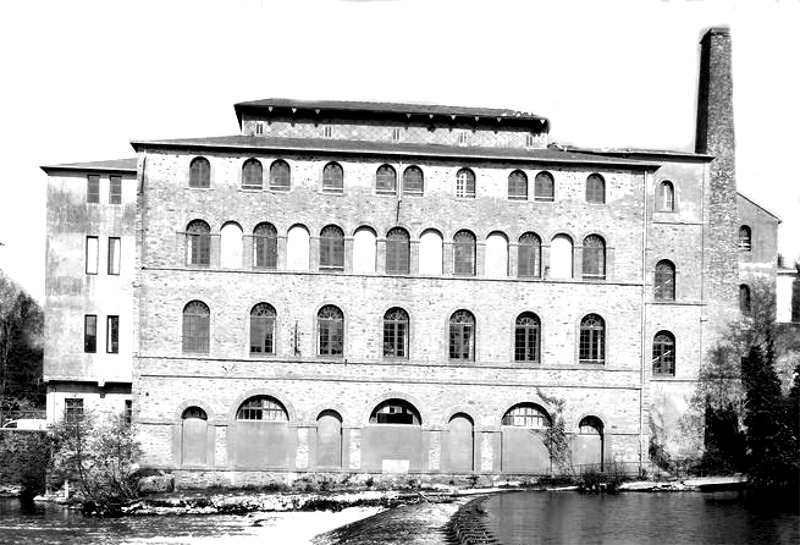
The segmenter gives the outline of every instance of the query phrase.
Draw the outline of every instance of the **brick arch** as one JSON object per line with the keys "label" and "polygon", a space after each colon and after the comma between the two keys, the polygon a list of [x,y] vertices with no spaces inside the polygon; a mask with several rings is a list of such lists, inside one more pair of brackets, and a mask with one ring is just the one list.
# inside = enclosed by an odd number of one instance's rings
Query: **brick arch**
{"label": "brick arch", "polygon": [[591,411],[586,411],[579,413],[577,417],[567,426],[567,430],[573,433],[578,433],[580,422],[587,417],[594,417],[601,421],[603,425],[603,435],[608,435],[609,420],[604,411],[593,410]]}
{"label": "brick arch", "polygon": [[444,237],[445,230],[441,228],[436,226],[432,226],[428,225],[414,230],[408,227],[407,230],[410,234],[411,240],[419,240],[424,233],[431,231],[437,233],[442,239],[443,245],[445,241],[445,235]]}
{"label": "brick arch", "polygon": [[494,426],[500,427],[503,418],[507,412],[517,405],[526,404],[530,404],[538,406],[544,410],[548,417],[552,419],[555,411],[551,405],[542,400],[529,397],[504,405],[500,411],[495,413],[495,419],[490,423]]}
{"label": "brick arch", "polygon": [[194,406],[201,408],[207,414],[207,421],[209,426],[215,424],[216,418],[214,411],[208,406],[206,401],[202,401],[195,398],[190,398],[177,405],[175,410],[173,413],[173,421],[177,424],[181,424],[183,412],[188,408]]}
{"label": "brick arch", "polygon": [[579,240],[573,240],[573,244],[577,247],[578,246],[583,247],[584,240],[588,237],[594,235],[599,236],[604,242],[606,250],[613,249],[613,243],[612,245],[613,235],[608,234],[605,230],[591,229],[584,232],[582,232]]}
{"label": "brick arch", "polygon": [[228,424],[236,422],[236,414],[240,406],[248,399],[255,396],[268,396],[273,398],[280,402],[286,410],[288,415],[288,424],[292,425],[297,423],[297,415],[293,406],[288,400],[288,396],[282,391],[270,388],[255,388],[247,391],[236,398],[230,408],[228,414]]}
{"label": "brick arch", "polygon": [[332,411],[338,414],[342,421],[342,427],[344,427],[346,422],[352,421],[352,414],[349,414],[348,410],[345,405],[337,402],[330,403],[320,402],[313,405],[312,409],[305,414],[308,424],[315,425],[320,415],[326,411]]}
{"label": "brick arch", "polygon": [[450,406],[442,413],[442,417],[439,422],[442,429],[444,429],[452,418],[458,414],[463,414],[470,418],[474,428],[478,428],[478,421],[472,412],[475,411],[475,407],[468,407],[462,404]]}
{"label": "brick arch", "polygon": [[[368,229],[372,231],[376,238],[376,241],[380,236],[380,231],[372,222],[362,221],[350,231],[349,237],[354,237],[356,232],[362,229]],[[345,237],[348,238],[347,231],[345,229]]]}
{"label": "brick arch", "polygon": [[362,411],[360,422],[364,425],[369,425],[370,416],[373,410],[381,403],[390,399],[399,399],[405,401],[414,406],[420,416],[421,427],[426,427],[428,424],[427,415],[429,412],[421,400],[407,393],[396,391],[391,391],[380,395],[371,399]]}

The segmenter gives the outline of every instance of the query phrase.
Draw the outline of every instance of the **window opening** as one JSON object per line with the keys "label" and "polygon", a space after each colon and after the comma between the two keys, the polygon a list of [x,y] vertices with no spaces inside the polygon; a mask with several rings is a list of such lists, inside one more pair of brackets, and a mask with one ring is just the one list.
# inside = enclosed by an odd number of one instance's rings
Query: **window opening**
{"label": "window opening", "polygon": [[261,354],[275,354],[275,336],[276,314],[275,308],[266,303],[259,303],[252,308],[250,315],[250,353],[258,355]]}
{"label": "window opening", "polygon": [[341,357],[343,355],[344,333],[344,322],[343,315],[340,309],[332,305],[328,305],[319,310],[318,317],[319,349],[319,355],[325,355]]}
{"label": "window opening", "polygon": [[458,171],[456,178],[456,196],[460,198],[475,198],[476,192],[475,174],[469,169],[463,168]]}
{"label": "window opening", "polygon": [[409,320],[408,315],[403,309],[397,308],[393,308],[386,312],[384,317],[383,352],[384,357],[408,358],[408,334]]}
{"label": "window opening", "polygon": [[106,352],[114,354],[119,353],[119,316],[108,315],[107,318],[107,326],[106,330],[107,334]]}
{"label": "window opening", "polygon": [[475,345],[475,321],[474,317],[469,311],[463,310],[459,310],[451,316],[449,324],[449,359],[474,361]]}

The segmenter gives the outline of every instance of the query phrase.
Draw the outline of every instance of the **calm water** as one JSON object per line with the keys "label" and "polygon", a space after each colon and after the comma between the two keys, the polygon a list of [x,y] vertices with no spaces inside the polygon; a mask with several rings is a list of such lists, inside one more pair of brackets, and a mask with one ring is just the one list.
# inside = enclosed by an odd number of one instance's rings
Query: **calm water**
{"label": "calm water", "polygon": [[625,493],[617,495],[585,495],[569,492],[515,492],[494,496],[486,503],[489,528],[504,545],[571,544],[585,545],[594,544],[636,545],[731,544],[796,545],[800,542],[800,516],[796,513],[759,510],[744,501],[739,493]]}

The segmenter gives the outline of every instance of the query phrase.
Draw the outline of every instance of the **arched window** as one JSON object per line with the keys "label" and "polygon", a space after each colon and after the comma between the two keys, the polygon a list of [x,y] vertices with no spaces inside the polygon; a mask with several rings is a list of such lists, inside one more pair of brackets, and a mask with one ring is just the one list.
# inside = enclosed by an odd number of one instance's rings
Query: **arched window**
{"label": "arched window", "polygon": [[540,350],[540,320],[534,313],[528,312],[524,312],[518,316],[515,326],[515,361],[539,362]]}
{"label": "arched window", "polygon": [[256,268],[273,269],[277,269],[277,230],[272,224],[264,222],[257,225],[254,230],[253,234],[254,244],[254,256],[253,263]]}
{"label": "arched window", "polygon": [[487,238],[485,244],[485,267],[484,274],[488,277],[506,277],[508,274],[508,240],[504,233],[498,232],[492,232]]}
{"label": "arched window", "polygon": [[207,305],[199,301],[192,301],[183,308],[182,341],[182,346],[183,352],[190,353],[209,353],[210,329],[210,311]]}
{"label": "arched window", "polygon": [[403,176],[402,195],[422,195],[424,191],[424,178],[422,170],[416,166],[410,166],[404,170]]}
{"label": "arched window", "polygon": [[333,162],[326,164],[323,170],[323,191],[330,192],[339,193],[343,192],[343,169],[338,163]]}
{"label": "arched window", "polygon": [[389,165],[381,165],[376,172],[376,192],[380,194],[396,194],[397,188],[397,175],[395,169]]}
{"label": "arched window", "polygon": [[289,422],[288,414],[284,406],[277,400],[268,396],[255,396],[248,399],[240,405],[237,411],[236,420],[253,421]]}
{"label": "arched window", "polygon": [[209,225],[205,222],[201,220],[194,220],[188,224],[186,231],[187,243],[187,264],[195,266],[210,266],[210,246],[211,238]]}
{"label": "arched window", "polygon": [[275,354],[275,339],[276,311],[269,303],[259,303],[252,308],[250,314],[250,355]]}
{"label": "arched window", "polygon": [[751,295],[750,288],[744,284],[739,285],[739,301],[740,311],[743,313],[750,313],[752,308],[751,303]]}
{"label": "arched window", "polygon": [[536,234],[529,232],[524,234],[519,238],[518,245],[518,277],[541,277],[541,240]]}
{"label": "arched window", "polygon": [[676,273],[674,264],[667,260],[661,260],[656,265],[654,279],[654,300],[671,301],[675,300],[676,289],[675,282]]}
{"label": "arched window", "polygon": [[361,226],[354,232],[352,248],[353,260],[352,268],[354,273],[374,274],[376,265],[376,243],[377,237],[373,229],[366,226]]}
{"label": "arched window", "polygon": [[278,191],[289,191],[291,183],[290,178],[290,167],[284,160],[275,160],[270,167],[270,189]]}
{"label": "arched window", "polygon": [[263,168],[260,162],[255,159],[248,159],[244,164],[242,170],[242,186],[246,188],[256,188],[261,189],[263,186]]}
{"label": "arched window", "polygon": [[419,274],[442,275],[443,257],[443,239],[441,235],[437,230],[429,229],[421,233],[419,245]]}
{"label": "arched window", "polygon": [[205,411],[201,408],[194,406],[185,409],[182,414],[182,419],[194,419],[207,420],[207,415]]}
{"label": "arched window", "polygon": [[549,202],[554,201],[554,180],[552,175],[548,172],[540,172],[535,176],[534,199],[537,201]]}
{"label": "arched window", "polygon": [[605,328],[603,319],[599,315],[593,314],[589,314],[582,319],[580,326],[579,355],[579,361],[582,363],[597,363],[601,364],[605,362]]}
{"label": "arched window", "polygon": [[582,419],[579,424],[579,434],[584,435],[602,435],[604,430],[604,426],[602,422],[599,418],[592,416],[587,416]]}
{"label": "arched window", "polygon": [[184,410],[181,417],[181,464],[185,466],[203,466],[207,464],[208,446],[207,436],[208,424],[208,418],[206,413],[201,407],[191,406]]}
{"label": "arched window", "polygon": [[210,165],[208,160],[203,157],[197,157],[192,160],[190,164],[190,177],[189,186],[196,188],[210,188]]}
{"label": "arched window", "polygon": [[583,246],[583,278],[604,279],[606,276],[606,250],[604,241],[599,235],[590,235],[584,239]]}
{"label": "arched window", "polygon": [[469,311],[463,310],[459,310],[452,315],[449,321],[449,359],[474,361],[475,357],[475,318]]}
{"label": "arched window", "polygon": [[415,407],[406,401],[399,399],[390,399],[379,404],[372,412],[370,416],[370,424],[388,424],[421,425],[421,417]]}
{"label": "arched window", "polygon": [[318,354],[323,355],[340,357],[343,355],[344,337],[344,319],[342,311],[338,307],[331,305],[326,305],[319,310],[318,315]]}
{"label": "arched window", "polygon": [[322,229],[320,236],[319,246],[320,254],[320,269],[335,270],[344,270],[344,233],[338,226],[330,225]]}
{"label": "arched window", "polygon": [[454,265],[453,272],[457,275],[475,275],[475,264],[476,242],[475,236],[469,231],[463,230],[458,232],[454,235],[453,244]]}
{"label": "arched window", "polygon": [[309,263],[310,253],[309,246],[310,234],[305,226],[298,224],[291,227],[287,233],[287,270],[300,270],[305,271],[309,270]]}
{"label": "arched window", "polygon": [[530,403],[523,403],[514,406],[506,412],[501,421],[501,425],[508,426],[522,427],[536,429],[544,429],[548,427],[550,422],[550,418],[546,411],[537,405]]}
{"label": "arched window", "polygon": [[586,202],[589,203],[601,204],[605,202],[605,182],[602,176],[598,174],[591,174],[586,181]]}
{"label": "arched window", "polygon": [[410,269],[410,238],[408,232],[401,228],[393,228],[387,233],[386,240],[386,259],[385,268],[387,274],[408,274]]}
{"label": "arched window", "polygon": [[384,314],[383,343],[383,357],[408,358],[408,340],[409,318],[407,313],[402,308],[392,308]]}
{"label": "arched window", "polygon": [[222,227],[220,231],[219,243],[220,247],[220,264],[221,268],[238,269],[242,267],[242,251],[243,247],[242,242],[243,235],[241,227],[236,222],[227,222]]}
{"label": "arched window", "polygon": [[456,196],[460,198],[475,198],[476,192],[475,176],[472,170],[466,168],[462,168],[457,172],[456,179]]}
{"label": "arched window", "polygon": [[525,173],[519,170],[516,170],[508,175],[508,198],[514,200],[528,200],[528,179]]}
{"label": "arched window", "polygon": [[568,235],[560,234],[553,237],[551,241],[550,254],[550,265],[549,276],[554,279],[566,279],[573,278],[573,241]]}
{"label": "arched window", "polygon": [[742,225],[739,230],[739,251],[746,252],[750,252],[752,248],[751,239],[751,230],[749,226]]}
{"label": "arched window", "polygon": [[671,181],[662,181],[659,186],[659,189],[657,197],[657,205],[659,211],[674,211],[674,187]]}
{"label": "arched window", "polygon": [[669,331],[660,331],[655,336],[653,342],[652,365],[652,373],[655,375],[664,375],[675,376],[675,338]]}

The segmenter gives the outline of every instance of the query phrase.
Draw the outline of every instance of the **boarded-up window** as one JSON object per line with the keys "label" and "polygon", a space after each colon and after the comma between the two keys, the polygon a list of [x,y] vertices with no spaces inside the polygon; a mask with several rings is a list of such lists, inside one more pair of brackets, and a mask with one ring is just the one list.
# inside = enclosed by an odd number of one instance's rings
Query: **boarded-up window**
{"label": "boarded-up window", "polygon": [[551,242],[550,267],[550,277],[554,279],[568,279],[573,277],[573,247],[572,240],[566,235],[556,235]]}
{"label": "boarded-up window", "polygon": [[310,235],[307,229],[301,225],[295,225],[290,228],[287,234],[287,269],[305,271],[309,270],[309,243]]}
{"label": "boarded-up window", "polygon": [[220,263],[221,267],[235,269],[242,267],[242,252],[243,254],[242,230],[240,226],[233,222],[228,222],[222,228],[220,234]]}
{"label": "boarded-up window", "polygon": [[353,239],[353,272],[371,274],[375,273],[376,259],[376,244],[377,238],[375,233],[370,227],[361,227],[356,230]]}
{"label": "boarded-up window", "polygon": [[434,230],[428,230],[423,232],[420,238],[419,251],[419,274],[442,275],[443,253],[442,251],[443,241],[441,234]]}
{"label": "boarded-up window", "polygon": [[491,234],[486,238],[485,255],[485,275],[488,277],[504,277],[508,275],[508,241],[506,237],[503,233],[496,232]]}
{"label": "boarded-up window", "polygon": [[95,275],[98,273],[99,247],[99,237],[95,236],[86,236],[86,244],[85,259],[86,257],[85,270],[86,274]]}
{"label": "boarded-up window", "polygon": [[109,275],[120,275],[121,255],[121,239],[118,237],[109,237],[108,242],[108,268],[107,270]]}
{"label": "boarded-up window", "polygon": [[183,465],[205,465],[207,462],[207,415],[205,411],[199,407],[194,406],[186,408],[182,414],[181,439],[181,461]]}

